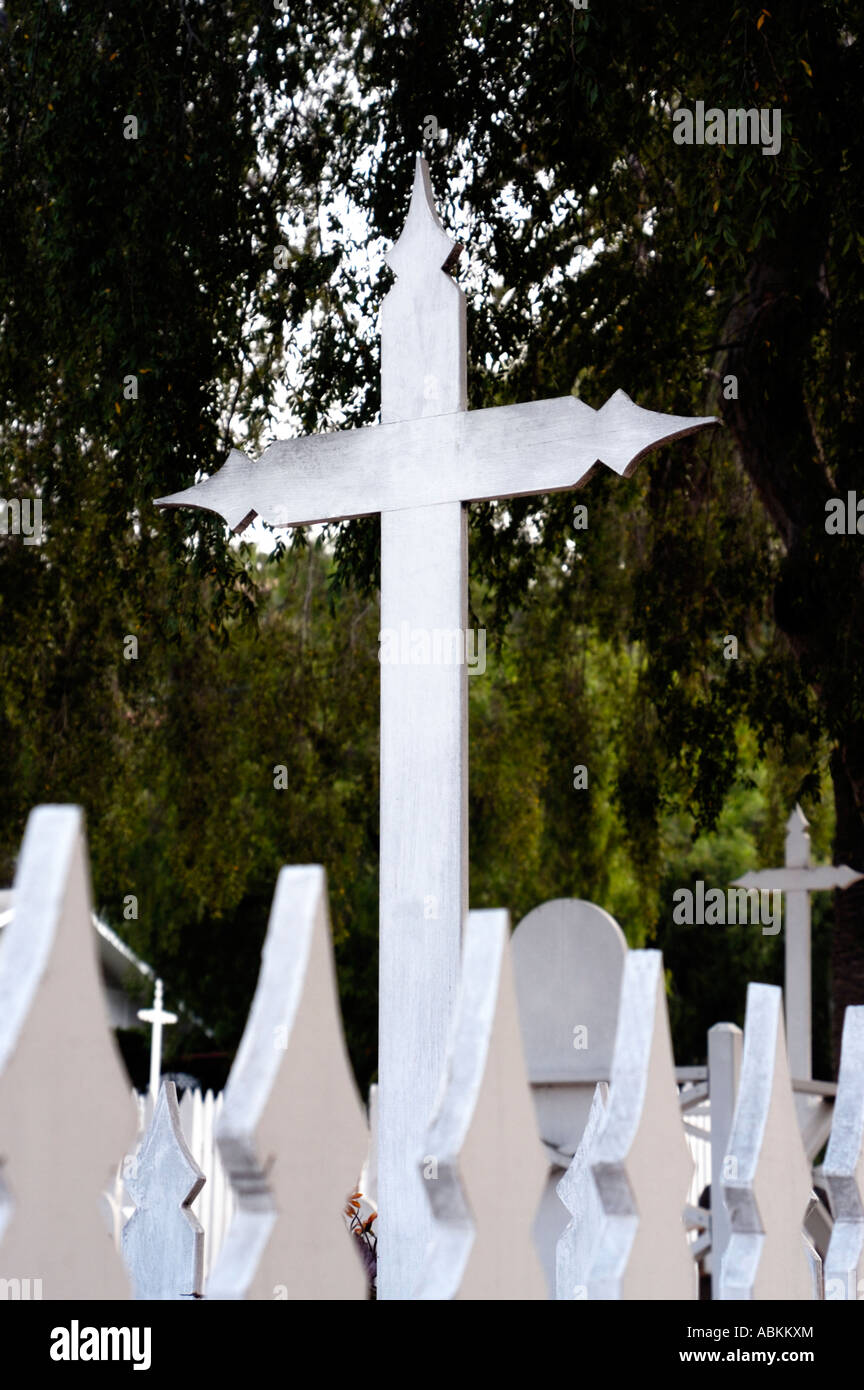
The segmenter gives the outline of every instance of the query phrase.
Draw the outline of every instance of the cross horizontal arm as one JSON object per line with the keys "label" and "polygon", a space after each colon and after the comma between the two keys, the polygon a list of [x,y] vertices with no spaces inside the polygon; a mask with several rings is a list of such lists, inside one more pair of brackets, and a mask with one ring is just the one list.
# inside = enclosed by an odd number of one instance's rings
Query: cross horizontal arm
{"label": "cross horizontal arm", "polygon": [[621,476],[629,472],[645,452],[717,422],[711,417],[679,417],[643,410],[618,390],[598,412],[571,395],[543,401],[430,417],[272,443],[256,464],[234,449],[219,472],[189,489],[157,500],[157,507],[195,506],[218,513],[237,532],[256,515],[272,525],[294,526],[451,502],[468,502],[567,490],[577,486],[596,463],[603,462]]}
{"label": "cross horizontal arm", "polygon": [[836,888],[845,889],[864,875],[845,865],[837,866],[830,865],[810,868],[792,867],[762,870],[745,874],[732,882],[732,886],[748,889],[783,891],[824,891]]}
{"label": "cross horizontal arm", "polygon": [[148,1023],[162,1022],[163,1023],[172,1024],[177,1022],[177,1016],[170,1012],[147,1009],[145,1010],[139,1010],[137,1016],[142,1021]]}

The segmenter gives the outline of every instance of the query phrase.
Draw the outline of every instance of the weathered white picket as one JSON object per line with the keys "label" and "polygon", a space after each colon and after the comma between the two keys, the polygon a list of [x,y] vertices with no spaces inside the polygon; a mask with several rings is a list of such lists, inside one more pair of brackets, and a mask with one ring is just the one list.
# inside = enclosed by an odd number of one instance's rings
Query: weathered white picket
{"label": "weathered white picket", "polygon": [[661,955],[656,951],[630,951],[625,963],[608,1106],[589,1160],[590,1176],[596,1184],[603,1213],[603,1226],[588,1276],[588,1298],[688,1299],[697,1297],[696,1269],[688,1245],[683,1215],[693,1169],[678,1102]]}
{"label": "weathered white picket", "polygon": [[235,1208],[234,1196],[216,1143],[216,1132],[224,1101],[224,1092],[215,1093],[211,1090],[187,1089],[180,1102],[180,1119],[185,1140],[194,1159],[206,1177],[206,1181],[191,1204],[190,1210],[199,1220],[207,1235],[204,1247],[204,1281],[218,1256]]}
{"label": "weathered white picket", "polygon": [[848,1007],[844,1019],[841,1060],[834,1122],[821,1176],[829,1191],[835,1220],[825,1261],[825,1298],[832,1300],[858,1300],[864,1298],[864,1006]]}
{"label": "weathered white picket", "polygon": [[748,990],[740,1081],[728,1149],[723,1161],[723,1196],[729,1215],[730,1233],[720,1272],[720,1299],[808,1299],[817,1295],[819,1283],[818,1259],[803,1231],[812,1187],[812,1178],[800,1134],[786,1051],[781,989],[774,986],[751,984]]}
{"label": "weathered white picket", "polygon": [[341,1029],[324,871],[318,866],[281,869],[262,955],[262,967],[247,1026],[230,1075],[216,1136],[235,1193],[236,1209],[208,1284],[212,1298],[349,1299],[365,1297],[366,1282],[359,1255],[345,1228],[343,1208],[358,1179],[369,1146],[365,1115],[353,1078]]}
{"label": "weathered white picket", "polygon": [[611,1072],[623,968],[627,952],[626,938],[616,920],[594,904],[583,900],[559,899],[546,902],[525,915],[512,935],[512,949],[525,1054],[538,1128],[549,1163],[545,1188],[537,1211],[534,1232],[550,1295],[554,1297],[557,1279],[557,1243],[569,1215],[557,1188],[582,1138],[597,1083],[608,1081]]}
{"label": "weathered white picket", "polygon": [[121,1246],[130,1273],[135,1299],[152,1300],[201,1297],[203,1292],[203,1228],[188,1208],[206,1180],[186,1145],[182,1132],[174,1082],[162,1082],[151,1119],[134,1156],[125,1166],[124,1181],[134,1208],[122,1231]]}
{"label": "weathered white picket", "polygon": [[83,813],[78,807],[46,806],[35,809],[28,820],[14,883],[15,915],[4,931],[0,959],[0,1276],[8,1280],[39,1279],[44,1299],[126,1299],[131,1295],[124,1264],[109,1237],[100,1195],[111,1183],[120,1157],[130,1149],[137,1125],[123,1066],[110,1032],[91,925],[91,895]]}
{"label": "weathered white picket", "polygon": [[604,1214],[597,1187],[590,1172],[590,1163],[597,1140],[605,1120],[608,1103],[608,1082],[597,1082],[586,1126],[574,1157],[557,1186],[558,1195],[570,1214],[570,1220],[558,1240],[556,1252],[556,1299],[561,1300],[582,1300],[588,1298],[588,1283],[603,1228]]}
{"label": "weathered white picket", "polygon": [[[179,1105],[180,1125],[188,1152],[206,1179],[187,1209],[206,1232],[206,1240],[203,1244],[203,1278],[206,1283],[210,1268],[217,1258],[225,1233],[232,1219],[235,1204],[232,1191],[219,1154],[215,1133],[216,1124],[223,1105],[223,1094],[191,1088],[185,1091]],[[105,1211],[117,1250],[121,1249],[123,1228],[135,1209],[126,1181],[127,1174],[138,1166],[135,1151],[125,1156],[118,1166],[114,1179],[104,1194]],[[132,1099],[138,1118],[138,1145],[143,1140],[154,1113],[150,1092],[140,1093],[132,1089]]]}
{"label": "weathered white picket", "polygon": [[470,912],[463,947],[461,981],[438,1106],[428,1132],[421,1168],[433,1216],[433,1236],[415,1296],[421,1299],[543,1299],[548,1294],[533,1236],[533,1223],[548,1167],[536,1130],[524,1059],[509,940],[509,915],[504,911]]}
{"label": "weathered white picket", "polygon": [[[622,949],[617,926],[589,904],[547,903],[510,938],[506,912],[471,913],[466,928],[459,991],[436,1108],[415,1158],[430,1211],[432,1236],[414,1298],[520,1299],[548,1297],[536,1213],[553,1163],[562,1218],[555,1254],[557,1298],[695,1298],[699,1260],[711,1268],[714,1298],[858,1298],[864,1289],[864,1007],[847,1011],[834,1128],[818,1182],[829,1194],[834,1220],[817,1201],[786,1058],[780,990],[751,984],[743,1039],[731,1024],[710,1030],[708,1069],[674,1069],[660,953]],[[367,1278],[342,1212],[363,1171],[373,1211],[376,1159],[345,1051],[335,985],[323,869],[284,869],[277,885],[254,1004],[224,1097],[187,1093],[178,1111],[170,1083],[163,1084],[154,1114],[150,1097],[138,1099],[143,1135],[110,1033],[95,956],[83,816],[75,807],[44,807],[31,815],[15,879],[15,913],[0,947],[0,1295],[23,1298],[38,1279],[43,1298],[314,1298],[364,1298]],[[621,983],[605,1000],[617,1019],[611,1046],[605,1017],[591,1034],[592,1008],[616,971]],[[537,1019],[544,997],[542,942],[554,944],[545,1025]],[[710,1173],[711,1211],[694,1207]],[[573,1047],[573,1038],[588,1021],[588,1047]],[[112,1228],[128,1262],[128,1274],[111,1238]],[[693,1186],[694,1151],[703,1157]],[[585,1128],[584,1093],[593,1097]]]}

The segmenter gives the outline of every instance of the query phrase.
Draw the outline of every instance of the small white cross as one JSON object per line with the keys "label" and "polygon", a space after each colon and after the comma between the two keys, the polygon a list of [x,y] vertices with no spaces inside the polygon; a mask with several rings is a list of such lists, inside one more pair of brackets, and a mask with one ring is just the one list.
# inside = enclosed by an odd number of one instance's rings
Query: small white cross
{"label": "small white cross", "polygon": [[783,891],[786,895],[785,974],[784,988],[789,1066],[793,1079],[812,1080],[812,1025],[810,892],[845,888],[864,876],[845,865],[812,866],[810,862],[810,841],[807,821],[798,804],[788,819],[783,867],[748,873],[734,881],[734,886],[750,889]]}
{"label": "small white cross", "polygon": [[155,982],[154,1001],[152,1009],[139,1010],[137,1016],[141,1021],[152,1024],[150,1061],[149,1091],[154,1104],[158,1095],[161,1071],[162,1041],[162,1032],[163,1026],[177,1023],[177,1016],[163,1009],[163,982],[159,978]]}

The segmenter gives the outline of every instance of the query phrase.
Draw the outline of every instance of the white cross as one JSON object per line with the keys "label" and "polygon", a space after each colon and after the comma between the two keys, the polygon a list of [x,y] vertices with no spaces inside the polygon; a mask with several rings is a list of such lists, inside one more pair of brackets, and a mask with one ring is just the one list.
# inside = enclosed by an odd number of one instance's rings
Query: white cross
{"label": "white cross", "polygon": [[152,1024],[150,1062],[149,1091],[154,1104],[158,1096],[161,1071],[162,1045],[162,1035],[163,1025],[170,1025],[177,1022],[177,1015],[163,1010],[163,981],[157,978],[155,985],[153,1009],[139,1010],[137,1016],[141,1021]]}
{"label": "white cross", "polygon": [[845,865],[811,866],[808,822],[798,804],[788,819],[783,867],[748,873],[734,881],[734,886],[750,889],[782,891],[786,893],[785,914],[785,974],[784,987],[788,1054],[791,1076],[796,1080],[812,1080],[812,1021],[810,892],[843,889],[864,876]]}
{"label": "white cross", "polygon": [[431,1231],[431,1216],[421,1173],[422,1141],[438,1091],[459,970],[460,934],[468,905],[467,804],[467,689],[464,659],[468,581],[466,505],[472,501],[548,493],[575,488],[600,460],[623,476],[652,448],[716,422],[711,419],[665,416],[639,408],[620,390],[597,412],[573,396],[467,412],[465,298],[449,273],[460,251],[440,226],[425,160],[418,157],[406,228],[386,258],[398,278],[381,305],[381,425],[272,443],[256,464],[234,449],[218,473],[185,491],[160,499],[158,506],[201,506],[221,515],[237,531],[257,514],[272,524],[290,526],[381,513],[381,634],[418,633],[428,651],[441,633],[455,636],[455,660],[435,664],[381,663],[379,1102],[379,1299],[411,1298]]}

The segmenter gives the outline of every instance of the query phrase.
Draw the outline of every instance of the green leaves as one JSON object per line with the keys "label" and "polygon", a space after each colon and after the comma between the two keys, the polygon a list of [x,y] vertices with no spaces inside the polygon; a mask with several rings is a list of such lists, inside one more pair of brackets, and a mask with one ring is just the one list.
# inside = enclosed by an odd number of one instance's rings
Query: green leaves
{"label": "green leaves", "polygon": [[[48,797],[86,802],[106,912],[130,876],[153,883],[138,945],[199,995],[199,1011],[235,1037],[278,863],[305,855],[331,862],[341,970],[358,1070],[374,1070],[376,611],[378,528],[374,518],[337,528],[334,566],[295,537],[264,567],[204,515],[157,515],[151,499],[214,469],[234,441],[253,454],[276,432],[372,422],[378,407],[377,313],[387,281],[379,251],[400,230],[418,135],[431,112],[450,140],[427,148],[448,222],[466,244],[471,406],[577,392],[597,407],[619,386],[650,407],[695,415],[722,410],[729,428],[712,441],[647,459],[627,483],[599,473],[579,492],[591,519],[574,544],[571,497],[472,508],[472,576],[499,665],[472,684],[475,899],[523,909],[553,892],[581,891],[612,906],[639,941],[662,929],[663,875],[676,874],[692,840],[728,836],[733,811],[751,839],[780,824],[790,795],[816,792],[829,737],[860,791],[864,672],[861,572],[853,541],[828,553],[818,534],[825,490],[859,486],[862,275],[861,43],[844,5],[757,8],[554,6],[542,19],[529,0],[470,7],[355,1],[284,13],[255,4],[76,8],[45,0],[36,25],[13,9],[0,52],[0,162],[5,234],[0,239],[0,482],[44,499],[45,544],[0,546],[0,737],[8,750],[2,820],[8,870],[31,803]],[[782,149],[673,144],[671,110],[699,99],[722,109],[781,109]],[[288,759],[292,789],[277,793],[258,774]],[[594,768],[587,792],[574,792],[566,772],[577,761]],[[139,662],[122,663],[122,637],[140,636]],[[687,985],[706,982],[672,941]],[[738,662],[721,655],[727,633],[739,638]],[[138,400],[123,398],[126,374],[138,374]],[[193,979],[206,940],[213,969]],[[737,375],[737,398],[721,396],[727,373]]]}

